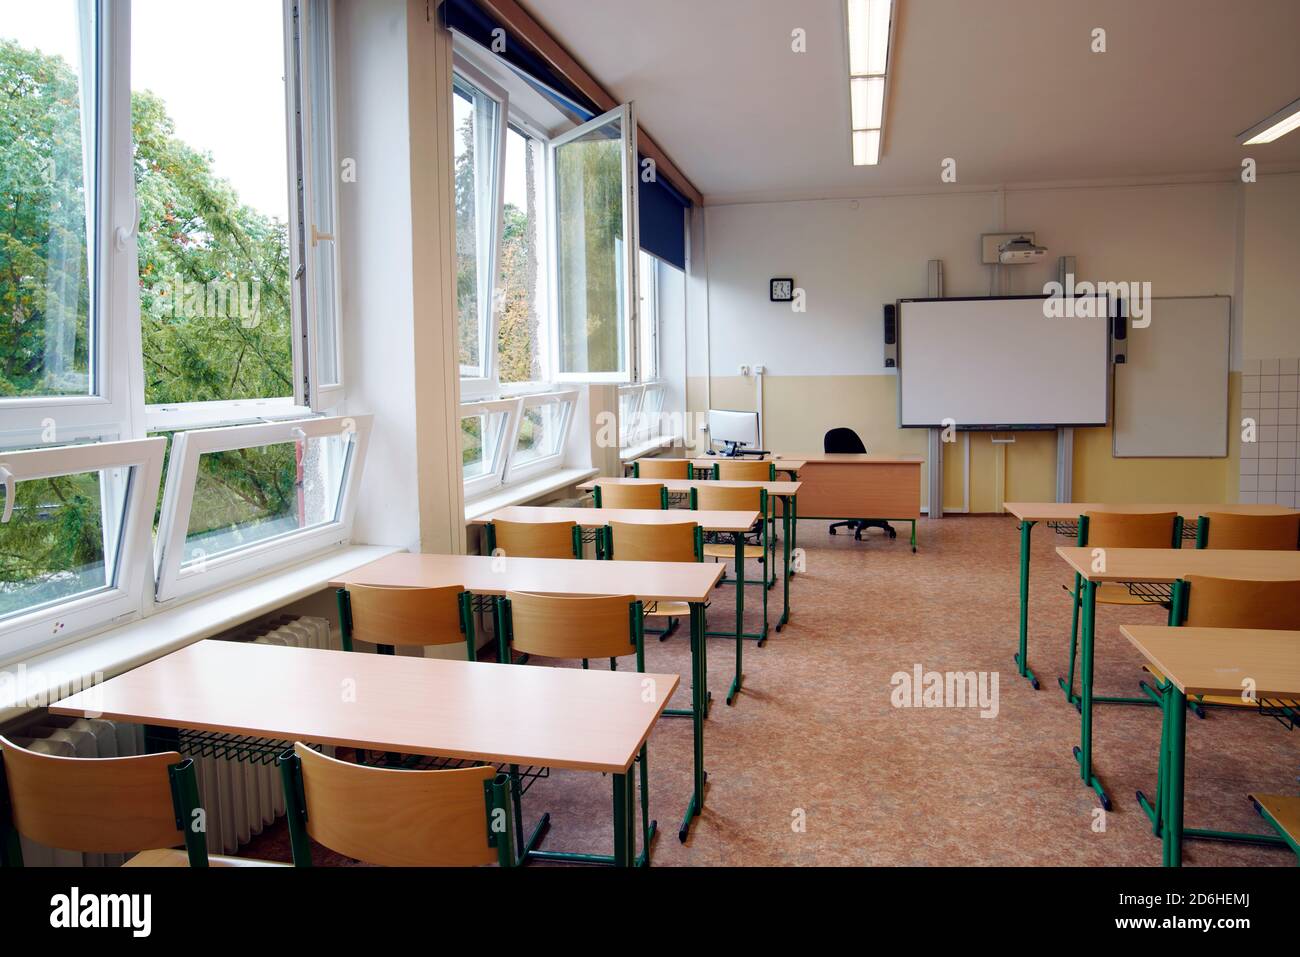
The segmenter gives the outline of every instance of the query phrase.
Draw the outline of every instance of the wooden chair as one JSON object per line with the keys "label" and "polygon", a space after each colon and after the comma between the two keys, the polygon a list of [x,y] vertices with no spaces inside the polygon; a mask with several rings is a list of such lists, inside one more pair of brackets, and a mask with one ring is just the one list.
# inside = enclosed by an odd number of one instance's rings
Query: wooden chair
{"label": "wooden chair", "polygon": [[[691,488],[691,508],[697,510],[740,511],[757,511],[760,517],[752,531],[759,536],[760,543],[743,545],[744,558],[756,558],[764,566],[763,585],[769,587],[769,579],[774,579],[774,575],[768,575],[775,563],[767,560],[776,551],[768,533],[768,502],[766,490],[760,487],[724,487],[704,485]],[[703,557],[726,561],[735,557],[735,544],[706,542],[703,547]],[[737,580],[744,578],[743,568],[736,568]]]}
{"label": "wooden chair", "polygon": [[25,749],[0,735],[0,855],[8,866],[22,866],[20,837],[63,850],[110,854],[143,852],[130,860],[126,866],[276,866],[271,862],[208,856],[205,834],[202,828],[195,765],[174,751],[128,757],[96,759],[44,755]]}
{"label": "wooden chair", "polygon": [[381,654],[393,654],[396,646],[435,646],[465,642],[468,661],[476,660],[476,654],[471,597],[461,586],[446,586],[437,588],[354,585],[337,591],[341,624],[343,650],[350,652],[356,639],[374,644]]}
{"label": "wooden chair", "polygon": [[367,863],[388,866],[472,866],[496,863],[506,867],[515,865],[510,777],[487,765],[443,770],[406,770],[355,765],[322,755],[299,742],[279,759],[284,789],[293,860],[297,867],[312,866],[310,839],[345,856]]}
{"label": "wooden chair", "polygon": [[663,458],[644,458],[633,463],[633,476],[639,478],[652,479],[692,479],[690,459]]}
{"label": "wooden chair", "polygon": [[720,459],[714,462],[714,479],[733,481],[761,481],[772,482],[776,480],[774,463],[770,461],[747,459]]}
{"label": "wooden chair", "polygon": [[[1077,545],[1081,547],[1108,548],[1177,548],[1181,546],[1183,522],[1177,512],[1143,513],[1092,511],[1081,515],[1078,521]],[[1080,700],[1073,690],[1076,662],[1083,587],[1082,575],[1075,573],[1073,588],[1063,585],[1072,602],[1072,618],[1070,640],[1070,660],[1068,678],[1058,679],[1058,684],[1072,703],[1081,708]],[[1125,585],[1116,583],[1102,583],[1095,588],[1096,603],[1100,605],[1141,605],[1147,602],[1131,593]],[[1153,703],[1147,698],[1124,699],[1136,703]]]}
{"label": "wooden chair", "polygon": [[1251,794],[1249,797],[1257,811],[1270,824],[1297,855],[1297,863],[1300,864],[1300,797],[1294,796]]}
{"label": "wooden chair", "polygon": [[[696,522],[675,522],[662,524],[610,522],[605,531],[604,555],[614,560],[668,562],[694,562],[703,560],[703,533]],[[652,602],[645,607],[645,617],[666,618],[668,622],[662,631],[650,631],[664,641],[677,629],[679,618],[690,616],[690,608],[687,602]]]}
{"label": "wooden chair", "polygon": [[1300,513],[1273,515],[1249,515],[1210,512],[1198,518],[1196,545],[1198,548],[1280,550],[1295,550],[1300,547]]}
{"label": "wooden chair", "polygon": [[[570,597],[536,593],[509,592],[505,599],[515,646],[520,652],[551,658],[581,659],[584,670],[592,658],[608,657],[613,671],[619,656],[635,653],[637,673],[645,671],[643,616],[642,604],[632,595],[614,596]],[[648,779],[647,746],[643,744],[638,757],[640,780],[643,844],[647,851],[657,826],[648,818]]]}
{"label": "wooden chair", "polygon": [[573,522],[526,522],[494,521],[487,526],[489,551],[495,555],[499,552],[505,556],[567,559],[582,558],[581,529]]}
{"label": "wooden chair", "polygon": [[666,486],[659,484],[647,484],[597,483],[592,491],[595,507],[642,509],[668,509],[668,498]]}

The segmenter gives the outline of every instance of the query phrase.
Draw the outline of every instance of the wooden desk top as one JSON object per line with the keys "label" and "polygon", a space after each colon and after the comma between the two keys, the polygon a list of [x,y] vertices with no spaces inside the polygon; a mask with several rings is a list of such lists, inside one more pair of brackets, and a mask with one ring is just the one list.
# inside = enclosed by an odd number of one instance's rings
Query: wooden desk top
{"label": "wooden desk top", "polygon": [[457,585],[479,595],[503,595],[512,590],[579,596],[630,594],[643,601],[705,602],[724,571],[724,563],[686,563],[615,561],[397,553],[358,568],[331,582],[331,588],[352,585],[373,585],[407,587],[434,587]]}
{"label": "wooden desk top", "polygon": [[796,495],[802,483],[797,481],[777,481],[773,482],[742,480],[674,479],[632,478],[605,478],[601,477],[581,483],[576,487],[582,491],[589,491],[599,484],[662,484],[671,492],[685,492],[694,487],[731,487],[744,488],[763,487],[772,496]]}
{"label": "wooden desk top", "polygon": [[823,453],[804,456],[804,464],[889,465],[914,465],[919,466],[924,463],[926,457],[916,454],[864,453]]}
{"label": "wooden desk top", "polygon": [[512,506],[496,510],[471,520],[470,524],[486,524],[490,522],[505,521],[525,523],[571,521],[585,528],[604,527],[612,522],[665,525],[694,522],[710,531],[735,532],[747,532],[759,518],[757,510],[748,511],[632,509],[610,508]]}
{"label": "wooden desk top", "polygon": [[[97,714],[109,719],[405,753],[619,773],[627,770],[679,682],[678,676],[455,661],[204,640],[58,702],[50,711],[70,715]],[[653,681],[654,701],[643,701],[643,681]],[[354,702],[344,701],[343,688],[356,690]]]}
{"label": "wooden desk top", "polygon": [[717,455],[694,457],[689,460],[693,468],[702,469],[710,467],[718,461],[761,461],[774,463],[778,470],[786,470],[797,471],[806,464],[805,458],[784,457],[779,455],[759,457],[755,456],[744,456],[732,457]]}
{"label": "wooden desk top", "polygon": [[1194,521],[1200,516],[1212,512],[1253,515],[1269,515],[1290,514],[1296,510],[1283,506],[1252,504],[1208,504],[1164,503],[1144,504],[1126,503],[1120,504],[1081,502],[1062,503],[1048,502],[1004,502],[1003,507],[1017,519],[1038,522],[1061,521],[1074,521],[1087,511],[1107,511],[1129,513],[1147,513],[1178,512],[1185,520]]}
{"label": "wooden desk top", "polygon": [[1121,625],[1121,631],[1142,654],[1187,695],[1242,695],[1244,679],[1253,681],[1256,698],[1300,696],[1300,631]]}
{"label": "wooden desk top", "polygon": [[1093,547],[1060,546],[1055,550],[1072,568],[1086,579],[1097,582],[1135,582],[1170,583],[1191,574],[1215,577],[1266,580],[1300,580],[1300,551],[1276,551],[1254,550],[1105,548],[1105,571],[1093,571]]}

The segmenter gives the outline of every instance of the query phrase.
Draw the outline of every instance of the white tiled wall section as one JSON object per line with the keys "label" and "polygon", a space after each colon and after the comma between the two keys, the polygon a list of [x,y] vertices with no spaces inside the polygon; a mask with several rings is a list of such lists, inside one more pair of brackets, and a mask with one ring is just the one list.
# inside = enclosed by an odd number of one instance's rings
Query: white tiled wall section
{"label": "white tiled wall section", "polygon": [[1300,471],[1300,358],[1246,360],[1242,378],[1242,416],[1257,422],[1255,442],[1241,441],[1239,500],[1244,503],[1263,503],[1297,507],[1297,476]]}

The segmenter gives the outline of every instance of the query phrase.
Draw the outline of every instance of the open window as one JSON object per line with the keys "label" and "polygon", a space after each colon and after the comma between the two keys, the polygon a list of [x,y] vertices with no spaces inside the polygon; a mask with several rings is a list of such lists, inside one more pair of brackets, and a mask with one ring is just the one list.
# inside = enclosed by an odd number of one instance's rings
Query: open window
{"label": "open window", "polygon": [[484,494],[502,483],[509,442],[514,433],[519,401],[511,399],[461,405],[461,440],[464,493],[467,499]]}
{"label": "open window", "polygon": [[311,419],[176,433],[173,438],[156,544],[157,601],[163,602],[216,588],[348,541],[372,419],[368,416]]}
{"label": "open window", "polygon": [[148,596],[150,534],[166,442],[162,439],[142,439],[0,453],[0,484],[4,498],[0,523],[0,661],[44,645],[60,643],[120,620],[139,615]]}
{"label": "open window", "polygon": [[625,104],[552,140],[549,169],[555,256],[555,280],[551,298],[555,326],[552,342],[552,377],[561,382],[630,382],[637,368],[638,330],[638,253],[636,128],[630,104]]}
{"label": "open window", "polygon": [[517,425],[504,476],[504,482],[518,481],[560,467],[578,395],[576,391],[527,395],[517,400],[519,407],[515,415]]}

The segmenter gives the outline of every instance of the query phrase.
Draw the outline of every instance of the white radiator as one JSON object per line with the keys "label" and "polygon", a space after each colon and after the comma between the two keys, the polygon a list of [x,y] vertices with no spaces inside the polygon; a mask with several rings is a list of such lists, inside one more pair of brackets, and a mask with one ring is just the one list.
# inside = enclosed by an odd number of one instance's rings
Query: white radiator
{"label": "white radiator", "polygon": [[[200,800],[205,812],[208,850],[213,854],[232,854],[285,812],[279,768],[272,760],[242,760],[220,754],[256,750],[251,739],[230,739],[227,747],[219,736],[203,734],[192,737],[183,732],[181,753],[195,760]],[[143,727],[103,720],[43,715],[12,734],[16,744],[38,752],[70,757],[101,758],[140,754],[146,752]],[[283,616],[266,620],[223,639],[308,648],[339,649],[339,642],[325,618]],[[23,862],[29,866],[119,866],[125,858],[119,854],[85,854],[49,848],[22,838]]]}

